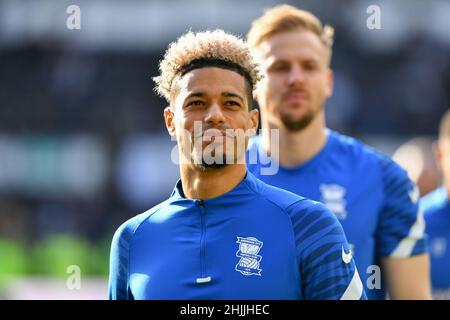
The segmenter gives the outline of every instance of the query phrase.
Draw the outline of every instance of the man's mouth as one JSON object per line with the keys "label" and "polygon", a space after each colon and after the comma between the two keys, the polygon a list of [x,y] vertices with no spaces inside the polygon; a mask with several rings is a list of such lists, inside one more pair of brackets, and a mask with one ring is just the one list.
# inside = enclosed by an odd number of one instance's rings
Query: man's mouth
{"label": "man's mouth", "polygon": [[300,103],[305,101],[308,99],[308,95],[304,92],[292,92],[294,93],[287,94],[284,99],[286,101],[292,103]]}
{"label": "man's mouth", "polygon": [[219,135],[203,135],[202,137],[202,141],[205,142],[224,142],[226,139],[226,135],[222,134],[217,134]]}

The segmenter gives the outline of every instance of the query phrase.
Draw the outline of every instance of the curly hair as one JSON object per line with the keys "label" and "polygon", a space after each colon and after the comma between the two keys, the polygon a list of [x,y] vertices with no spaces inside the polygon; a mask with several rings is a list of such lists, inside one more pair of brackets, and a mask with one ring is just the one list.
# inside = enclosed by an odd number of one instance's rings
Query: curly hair
{"label": "curly hair", "polygon": [[237,72],[244,76],[250,87],[250,93],[261,78],[256,62],[254,62],[249,49],[243,40],[222,30],[218,29],[217,30],[200,32],[189,32],[181,36],[174,42],[170,44],[164,56],[159,65],[160,75],[153,78],[156,84],[155,90],[161,96],[170,102],[174,81],[193,69],[210,66],[216,66],[232,70]]}

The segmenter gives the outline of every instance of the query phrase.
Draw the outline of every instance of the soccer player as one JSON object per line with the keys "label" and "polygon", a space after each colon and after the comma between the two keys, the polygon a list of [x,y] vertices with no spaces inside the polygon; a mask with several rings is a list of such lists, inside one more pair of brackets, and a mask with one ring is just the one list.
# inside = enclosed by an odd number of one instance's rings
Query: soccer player
{"label": "soccer player", "polygon": [[447,247],[450,245],[450,204],[449,200],[450,190],[450,111],[447,111],[444,115],[441,120],[439,131],[439,137],[436,146],[437,161],[443,177],[443,186],[421,199],[421,205],[425,213],[426,228],[429,238],[431,262],[431,276],[434,299],[443,299],[450,300],[450,248]]}
{"label": "soccer player", "polygon": [[418,189],[421,197],[422,197],[436,189],[439,183],[439,172],[433,153],[433,147],[434,143],[433,139],[423,136],[425,137],[416,137],[404,143],[396,149],[392,156],[392,159],[405,169],[408,173],[410,179],[414,182]]}
{"label": "soccer player", "polygon": [[109,299],[364,299],[365,294],[342,228],[332,213],[323,205],[263,183],[246,170],[245,155],[248,139],[240,139],[239,132],[256,130],[258,123],[258,111],[252,108],[252,91],[259,78],[258,70],[244,41],[220,30],[195,33],[187,33],[170,45],[160,65],[161,75],[156,78],[157,90],[170,103],[163,113],[168,132],[177,139],[181,177],[169,199],[153,208],[125,222],[115,233],[111,249],[109,291]]}
{"label": "soccer player", "polygon": [[[382,299],[386,296],[384,283],[379,280],[385,278],[391,299],[429,299],[430,295],[428,256],[424,239],[424,220],[418,209],[418,194],[414,185],[408,178],[406,172],[390,159],[358,141],[328,129],[325,124],[324,105],[327,98],[332,95],[333,75],[330,66],[334,30],[329,26],[324,26],[312,13],[287,5],[281,5],[268,10],[265,14],[254,21],[247,38],[256,62],[260,63],[263,77],[257,86],[255,95],[260,107],[263,133],[250,142],[248,153],[249,169],[255,176],[267,183],[323,203],[333,211],[343,226],[369,299]],[[279,147],[271,140],[272,130],[279,130]]]}

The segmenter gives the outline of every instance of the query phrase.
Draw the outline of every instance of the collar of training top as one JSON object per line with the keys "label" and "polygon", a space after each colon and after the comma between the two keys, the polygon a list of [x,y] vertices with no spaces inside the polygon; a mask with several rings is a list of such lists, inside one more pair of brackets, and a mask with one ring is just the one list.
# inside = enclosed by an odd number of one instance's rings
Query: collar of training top
{"label": "collar of training top", "polygon": [[238,196],[256,196],[260,191],[263,187],[264,183],[257,179],[251,172],[247,171],[246,175],[242,181],[234,188],[228,192],[224,194],[214,198],[208,199],[190,199],[186,198],[182,189],[182,184],[181,179],[177,182],[173,191],[171,195],[171,200],[186,200],[190,201],[203,200],[204,204],[208,203],[210,204],[214,203],[217,204],[224,201],[229,202],[236,201]]}

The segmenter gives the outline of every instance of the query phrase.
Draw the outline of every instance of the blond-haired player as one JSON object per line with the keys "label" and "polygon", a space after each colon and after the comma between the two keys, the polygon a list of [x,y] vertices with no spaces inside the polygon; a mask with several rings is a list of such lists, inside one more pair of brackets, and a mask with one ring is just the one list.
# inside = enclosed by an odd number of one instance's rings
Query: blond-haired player
{"label": "blond-haired player", "polygon": [[[426,299],[430,297],[428,256],[424,236],[424,218],[418,207],[418,192],[404,171],[390,159],[356,140],[326,128],[324,104],[331,95],[333,87],[333,75],[330,64],[332,54],[333,30],[330,26],[323,26],[319,19],[309,12],[287,5],[282,5],[270,9],[254,21],[248,35],[248,42],[264,76],[256,88],[256,97],[260,106],[263,132],[250,146],[249,154],[260,154],[259,160],[249,164],[249,170],[266,183],[282,188],[317,201],[321,201],[331,209],[339,219],[350,243],[369,299],[383,299],[387,288],[392,299]],[[274,150],[268,130],[279,130],[279,150]],[[262,174],[267,161],[271,167],[275,161],[279,169],[276,174],[268,175]],[[270,159],[263,159],[266,154],[271,155]]]}

